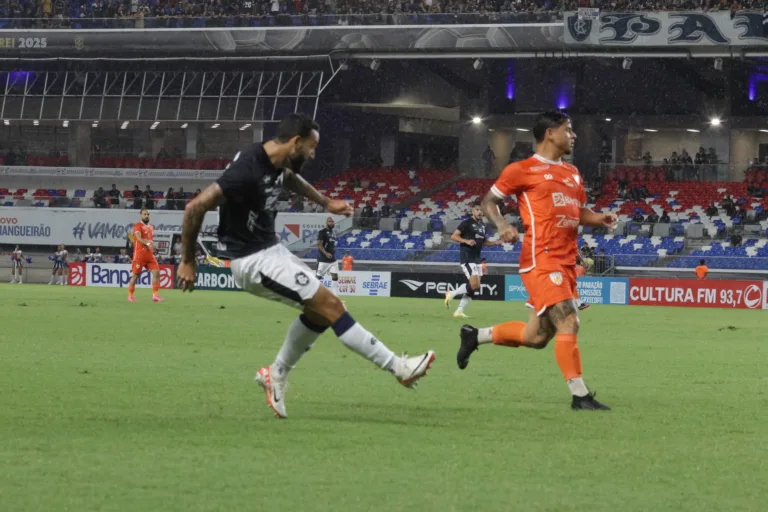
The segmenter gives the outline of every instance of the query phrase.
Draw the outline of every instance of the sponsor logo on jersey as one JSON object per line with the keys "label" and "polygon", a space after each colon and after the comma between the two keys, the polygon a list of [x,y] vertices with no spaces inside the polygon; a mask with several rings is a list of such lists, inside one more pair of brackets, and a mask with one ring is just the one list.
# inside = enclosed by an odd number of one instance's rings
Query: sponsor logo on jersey
{"label": "sponsor logo on jersey", "polygon": [[565,207],[571,205],[577,206],[581,207],[581,202],[579,199],[571,197],[560,192],[556,192],[552,194],[553,203],[555,207]]}

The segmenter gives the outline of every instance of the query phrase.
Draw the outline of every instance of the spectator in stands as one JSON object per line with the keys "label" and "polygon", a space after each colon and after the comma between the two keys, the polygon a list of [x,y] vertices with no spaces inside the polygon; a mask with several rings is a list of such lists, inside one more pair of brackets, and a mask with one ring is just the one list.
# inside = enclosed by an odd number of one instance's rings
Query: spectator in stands
{"label": "spectator in stands", "polygon": [[740,222],[742,225],[746,223],[747,217],[747,213],[745,209],[740,206],[736,206],[735,209],[735,213],[734,217],[735,217],[739,218]]}
{"label": "spectator in stands", "polygon": [[482,158],[484,164],[485,172],[486,176],[490,175],[494,167],[495,162],[496,158],[495,154],[489,144],[483,153]]}
{"label": "spectator in stands", "polygon": [[408,176],[412,183],[416,181],[417,175],[415,168],[411,167],[408,172]]}
{"label": "spectator in stands", "polygon": [[735,204],[733,200],[730,195],[726,194],[721,203],[723,208],[726,212],[729,217],[733,217],[735,214]]}
{"label": "spectator in stands", "polygon": [[112,187],[108,193],[108,195],[110,198],[110,202],[111,206],[118,206],[120,201],[119,200],[121,196],[120,191],[117,189],[116,184],[112,184]]}
{"label": "spectator in stands", "polygon": [[162,147],[160,151],[158,153],[156,158],[159,159],[166,159],[170,158],[170,155],[164,147]]}
{"label": "spectator in stands", "polygon": [[103,187],[99,187],[94,193],[93,201],[96,208],[107,208],[107,204],[105,190],[104,192]]}
{"label": "spectator in stands", "polygon": [[488,275],[487,264],[487,260],[486,258],[482,258],[481,261],[481,267],[482,275]]}
{"label": "spectator in stands", "polygon": [[651,165],[653,161],[651,154],[647,151],[643,156],[642,158],[644,165]]}
{"label": "spectator in stands", "polygon": [[383,206],[381,208],[380,213],[380,217],[382,218],[386,218],[390,217],[391,213],[391,208],[389,204],[385,201]]}
{"label": "spectator in stands", "polygon": [[142,209],[142,193],[138,185],[135,185],[133,190],[131,191],[131,195],[134,200],[133,204],[133,208],[140,210]]}
{"label": "spectator in stands", "polygon": [[142,146],[139,147],[138,156],[140,158],[145,158],[149,155],[147,153]]}
{"label": "spectator in stands", "polygon": [[364,227],[372,227],[374,224],[374,216],[373,209],[369,201],[367,201],[361,212],[362,222]]}
{"label": "spectator in stands", "polygon": [[700,262],[699,266],[695,267],[695,272],[699,280],[704,280],[708,277],[707,276],[709,270],[705,263],[705,259],[701,259]]}
{"label": "spectator in stands", "polygon": [[665,211],[663,211],[658,223],[669,223],[672,221],[671,220],[667,212]]}
{"label": "spectator in stands", "polygon": [[659,217],[654,210],[646,217],[646,222],[655,224],[659,222]]}
{"label": "spectator in stands", "polygon": [[100,253],[100,248],[97,247],[91,258],[93,263],[99,263],[103,262],[103,256],[101,252]]}
{"label": "spectator in stands", "polygon": [[707,216],[711,217],[718,216],[719,212],[717,206],[716,206],[713,201],[707,208],[705,212]]}
{"label": "spectator in stands", "polygon": [[731,245],[734,247],[738,247],[742,245],[742,240],[743,242],[742,236],[739,234],[734,234],[731,238]]}
{"label": "spectator in stands", "polygon": [[149,210],[154,209],[155,204],[154,197],[154,191],[152,191],[150,185],[147,185],[145,190],[143,193],[144,204],[144,208],[149,209]]}
{"label": "spectator in stands", "polygon": [[131,258],[127,253],[127,252],[126,248],[120,248],[120,253],[117,257],[117,263],[131,263]]}
{"label": "spectator in stands", "polygon": [[718,157],[716,152],[714,148],[710,147],[708,152],[706,156],[706,163],[711,164],[717,164],[718,162]]}
{"label": "spectator in stands", "polygon": [[693,160],[688,153],[686,149],[683,149],[680,158],[681,163],[683,167],[683,173],[684,179],[690,180],[697,178],[697,174],[696,169],[693,164]]}
{"label": "spectator in stands", "polygon": [[618,183],[618,189],[619,197],[623,199],[626,198],[627,192],[627,188],[629,183],[626,177],[621,179],[620,179]]}
{"label": "spectator in stands", "polygon": [[297,197],[296,201],[294,202],[292,207],[295,212],[304,212],[304,204],[301,198],[302,197]]}
{"label": "spectator in stands", "polygon": [[193,199],[200,195],[201,193],[201,189],[199,188],[193,193],[192,198]]}
{"label": "spectator in stands", "polygon": [[176,202],[176,209],[179,210],[183,210],[185,209],[186,199],[186,194],[181,186],[175,196]]}
{"label": "spectator in stands", "polygon": [[639,223],[643,223],[645,219],[643,215],[640,211],[636,211],[632,218],[632,222]]}
{"label": "spectator in stands", "polygon": [[83,262],[88,263],[92,263],[93,261],[93,254],[90,247],[88,247],[87,249],[86,247],[86,252],[83,256]]}
{"label": "spectator in stands", "polygon": [[166,194],[166,206],[168,210],[175,210],[175,193],[173,187],[169,187],[169,188]]}

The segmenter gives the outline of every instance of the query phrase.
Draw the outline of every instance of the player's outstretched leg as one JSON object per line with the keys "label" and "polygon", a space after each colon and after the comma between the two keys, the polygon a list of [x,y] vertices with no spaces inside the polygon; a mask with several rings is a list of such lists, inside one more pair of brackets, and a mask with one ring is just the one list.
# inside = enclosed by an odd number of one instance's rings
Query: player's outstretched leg
{"label": "player's outstretched leg", "polygon": [[582,368],[578,338],[579,323],[577,313],[577,305],[574,300],[570,299],[555,304],[547,313],[550,322],[554,325],[557,332],[555,339],[555,358],[573,396],[571,408],[575,410],[610,410],[610,408],[595,399],[595,394],[590,392],[583,381]]}
{"label": "player's outstretched leg", "polygon": [[467,292],[467,283],[461,285],[455,289],[450,291],[446,291],[444,303],[446,308],[449,308],[451,301],[457,297],[465,295]]}
{"label": "player's outstretched leg", "polygon": [[421,378],[425,377],[435,358],[434,350],[415,357],[397,356],[383,343],[353,319],[339,299],[326,288],[321,286],[312,298],[304,302],[304,313],[292,324],[282,347],[274,363],[270,366],[260,369],[255,380],[264,388],[270,406],[278,417],[287,418],[284,395],[287,384],[287,375],[318,337],[330,326],[336,335],[346,347],[372,362],[380,368],[392,373],[401,384],[412,389]]}

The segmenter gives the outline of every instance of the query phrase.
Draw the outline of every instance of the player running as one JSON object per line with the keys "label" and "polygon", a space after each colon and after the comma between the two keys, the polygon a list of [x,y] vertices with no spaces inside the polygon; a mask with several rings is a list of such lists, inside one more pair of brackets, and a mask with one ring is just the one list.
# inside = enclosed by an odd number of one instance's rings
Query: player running
{"label": "player running", "polygon": [[11,254],[12,266],[12,279],[9,284],[23,284],[23,270],[24,266],[23,253],[17,244],[14,250]]}
{"label": "player running", "polygon": [[57,250],[52,257],[53,263],[52,275],[49,285],[57,284],[60,285],[65,285],[69,267],[68,264],[68,252],[63,244],[60,244],[57,248]]}
{"label": "player running", "polygon": [[481,251],[484,246],[502,245],[502,241],[490,241],[487,236],[486,227],[483,221],[483,213],[480,202],[473,204],[470,218],[463,220],[451,236],[453,242],[460,244],[460,262],[462,270],[466,277],[469,285],[463,284],[454,290],[445,292],[445,308],[449,307],[452,300],[462,294],[462,298],[457,309],[453,314],[453,318],[468,318],[464,311],[476,294],[480,292],[481,287],[482,265]]}
{"label": "player running", "polygon": [[321,229],[318,233],[317,245],[318,249],[316,278],[321,281],[326,274],[330,273],[332,281],[330,290],[334,295],[338,296],[338,278],[339,268],[335,253],[337,241],[336,235],[333,230],[335,226],[335,222],[332,217],[328,217],[326,223],[326,228]]}
{"label": "player running", "polygon": [[518,232],[500,215],[499,206],[511,195],[517,196],[526,233],[520,258],[520,274],[529,296],[527,305],[531,308],[528,323],[512,321],[481,329],[466,324],[460,330],[461,344],[456,358],[460,369],[466,368],[471,354],[481,344],[491,343],[511,347],[543,348],[555,337],[555,358],[573,396],[571,409],[610,410],[596,399],[583,382],[580,352],[577,340],[579,326],[575,271],[579,225],[615,227],[617,215],[596,213],[585,207],[586,197],[581,176],[576,168],[562,160],[563,156],[571,153],[576,136],[569,117],[564,113],[552,112],[539,115],[533,130],[537,145],[536,155],[528,159],[508,165],[483,200],[483,210],[497,227],[502,240],[511,244],[518,239]]}
{"label": "player running", "polygon": [[304,197],[334,214],[349,216],[354,211],[346,201],[329,199],[305,181],[299,174],[305,161],[314,159],[319,139],[319,127],[311,118],[293,113],[279,123],[274,140],[255,144],[236,155],[221,177],[187,205],[182,228],[182,260],[177,273],[181,289],[192,291],[195,283],[195,251],[197,237],[206,212],[219,207],[218,256],[230,260],[232,273],[238,285],[250,294],[291,305],[303,311],[290,326],[282,346],[273,363],[258,370],[255,380],[265,391],[268,404],[279,418],[287,417],[285,399],[288,374],[320,336],[330,327],[345,346],[393,375],[400,384],[410,388],[426,375],[436,356],[432,350],[416,357],[397,356],[383,343],[353,319],[339,299],[323,286],[310,269],[276,240],[275,223],[277,200],[283,187]]}
{"label": "player running", "polygon": [[134,253],[133,257],[132,270],[133,274],[130,279],[128,286],[128,302],[135,302],[134,292],[136,281],[144,268],[151,272],[152,278],[152,302],[163,302],[163,300],[159,295],[159,267],[154,254],[153,233],[154,229],[150,222],[150,212],[147,208],[140,211],[141,221],[135,224],[133,230]]}

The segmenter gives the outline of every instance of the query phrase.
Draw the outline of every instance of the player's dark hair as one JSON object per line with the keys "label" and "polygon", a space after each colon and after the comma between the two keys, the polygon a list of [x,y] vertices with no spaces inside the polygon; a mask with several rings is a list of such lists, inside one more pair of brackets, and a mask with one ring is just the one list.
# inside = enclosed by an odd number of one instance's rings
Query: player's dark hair
{"label": "player's dark hair", "polygon": [[275,137],[279,142],[284,143],[297,136],[303,139],[309,137],[313,130],[320,130],[319,124],[307,115],[296,113],[286,116],[278,125]]}
{"label": "player's dark hair", "polygon": [[149,209],[147,208],[143,208],[140,210],[140,214],[143,214],[144,211],[148,211],[149,213]]}
{"label": "player's dark hair", "polygon": [[533,128],[533,134],[536,141],[538,143],[542,142],[546,135],[546,131],[549,129],[555,129],[559,127],[570,120],[570,117],[565,113],[558,111],[550,111],[540,114],[537,118]]}
{"label": "player's dark hair", "polygon": [[479,207],[481,206],[481,202],[480,201],[476,201],[472,203],[472,208]]}
{"label": "player's dark hair", "polygon": [[705,260],[703,259],[700,260],[700,265],[705,265]]}

